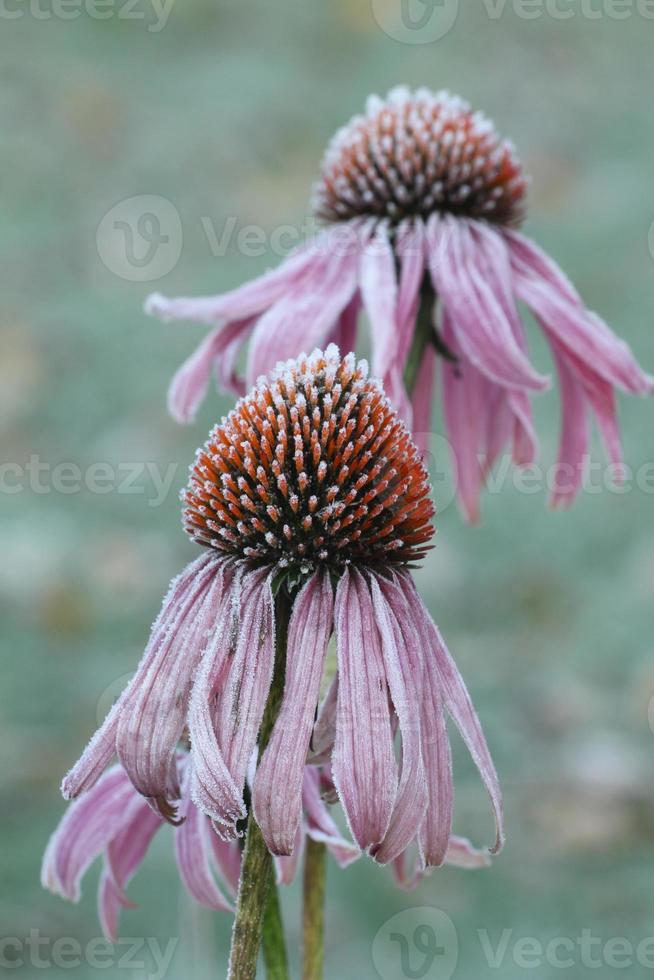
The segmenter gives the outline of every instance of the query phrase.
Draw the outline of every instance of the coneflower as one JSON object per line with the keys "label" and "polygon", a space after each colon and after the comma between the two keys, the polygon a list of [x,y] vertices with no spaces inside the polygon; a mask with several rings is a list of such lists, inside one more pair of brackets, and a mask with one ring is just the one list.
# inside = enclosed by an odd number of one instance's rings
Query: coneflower
{"label": "coneflower", "polygon": [[[94,783],[115,753],[134,786],[161,816],[174,823],[180,793],[176,759],[178,741],[188,729],[193,761],[191,797],[227,840],[238,834],[238,823],[247,816],[243,790],[273,678],[275,658],[275,592],[291,598],[283,702],[254,782],[254,809],[271,852],[291,854],[300,818],[303,771],[309,753],[328,643],[335,633],[338,670],[318,724],[328,745],[334,780],[357,844],[382,861],[392,860],[419,835],[427,865],[441,863],[449,840],[452,794],[449,747],[444,718],[449,709],[468,741],[490,791],[500,824],[499,789],[483,737],[457,669],[417,592],[409,570],[431,546],[433,509],[428,475],[410,435],[365,365],[331,347],[279,366],[233,409],[199,449],[184,496],[184,525],[190,536],[206,550],[174,580],[134,677],[62,786],[65,797],[74,797]],[[395,722],[402,740],[402,765],[399,773],[393,746]]]}
{"label": "coneflower", "polygon": [[[238,837],[246,819],[274,855],[292,856],[299,836],[306,764],[327,766],[356,844],[382,864],[396,860],[415,844],[419,855],[418,871],[442,864],[450,846],[453,794],[450,746],[445,721],[448,712],[462,733],[490,795],[496,823],[495,852],[502,844],[502,805],[495,769],[464,683],[415,586],[410,571],[431,546],[433,509],[427,472],[409,432],[390,405],[379,382],[368,377],[366,364],[331,347],[280,365],[221,421],[197,455],[184,496],[184,527],[205,552],[173,582],[135,676],[62,785],[67,798],[91,788],[115,753],[133,785],[162,819],[179,822],[178,741],[189,732],[191,766],[186,793],[225,841]],[[330,637],[335,636],[337,671],[316,719]],[[251,780],[251,810],[244,792],[249,768],[258,753],[258,766]],[[237,915],[233,948],[238,948],[241,921]],[[260,913],[266,890],[257,899]]]}
{"label": "coneflower", "polygon": [[524,215],[527,183],[512,144],[498,135],[491,122],[455,95],[397,87],[384,100],[371,96],[365,110],[335,135],[327,151],[314,196],[314,212],[327,226],[316,238],[302,246],[276,270],[225,295],[193,299],[150,296],[146,309],[166,319],[181,318],[212,324],[216,327],[174,379],[169,398],[170,410],[181,422],[192,419],[214,369],[219,386],[243,393],[235,368],[238,349],[250,339],[246,382],[251,384],[281,357],[293,356],[298,349],[334,341],[345,350],[354,349],[359,311],[363,307],[371,324],[374,375],[381,377],[392,402],[425,446],[430,423],[437,355],[441,355],[442,391],[445,419],[456,462],[459,499],[468,519],[477,520],[483,479],[508,442],[516,464],[533,463],[538,451],[529,396],[548,387],[549,381],[530,365],[516,298],[530,307],[548,339],[560,383],[562,422],[554,505],[569,505],[580,488],[589,442],[588,419],[594,413],[613,463],[622,462],[614,389],[642,395],[653,392],[654,380],[642,372],[628,348],[596,315],[588,311],[568,279],[548,256],[517,230]]}

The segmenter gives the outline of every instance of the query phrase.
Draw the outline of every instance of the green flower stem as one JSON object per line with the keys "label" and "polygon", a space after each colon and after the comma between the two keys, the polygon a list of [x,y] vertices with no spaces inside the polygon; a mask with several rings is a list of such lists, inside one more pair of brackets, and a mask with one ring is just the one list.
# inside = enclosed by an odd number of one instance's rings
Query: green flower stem
{"label": "green flower stem", "polygon": [[324,956],[324,909],[326,874],[326,845],[308,838],[306,845],[304,869],[303,938],[303,965],[302,976],[303,980],[322,980]]}
{"label": "green flower stem", "polygon": [[[276,970],[268,975],[276,980],[284,980],[288,974],[281,919],[273,878],[273,861],[251,809],[249,816],[245,845],[243,853],[231,947],[228,980],[255,980],[259,952],[265,928],[266,944],[264,952],[267,970]],[[259,758],[268,743],[283,698],[288,628],[292,602],[284,588],[280,588],[275,599],[276,645],[273,678],[260,730]]]}
{"label": "green flower stem", "polygon": [[278,889],[274,880],[271,875],[267,905],[264,915],[262,942],[263,956],[268,980],[288,980],[289,975],[287,954],[286,950]]}
{"label": "green flower stem", "polygon": [[412,345],[408,356],[404,374],[404,382],[407,393],[412,394],[418,377],[425,351],[430,343],[434,343],[436,338],[434,318],[436,297],[430,282],[426,277],[422,284],[415,330]]}

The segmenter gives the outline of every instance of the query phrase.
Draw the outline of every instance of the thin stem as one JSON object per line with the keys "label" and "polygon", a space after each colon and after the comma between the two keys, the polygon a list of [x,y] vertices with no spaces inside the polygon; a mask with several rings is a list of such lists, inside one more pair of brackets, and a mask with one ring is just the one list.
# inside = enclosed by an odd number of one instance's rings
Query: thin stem
{"label": "thin stem", "polygon": [[455,363],[457,359],[456,355],[446,346],[437,328],[436,321],[436,310],[437,296],[429,279],[425,277],[421,287],[415,330],[404,373],[404,385],[408,394],[412,395],[417,381],[426,349],[431,344],[439,355],[445,360]]}
{"label": "thin stem", "polygon": [[289,980],[288,961],[284,939],[283,925],[278,890],[275,882],[271,878],[267,903],[264,915],[262,942],[262,946],[267,978],[271,980]]}
{"label": "thin stem", "polygon": [[[264,919],[272,883],[272,858],[251,809],[249,816],[245,846],[243,851],[229,965],[228,980],[254,980],[262,938]],[[259,757],[263,752],[268,742],[281,705],[284,687],[288,626],[291,608],[291,599],[282,587],[275,598],[276,643],[273,678],[261,726],[259,740]],[[283,946],[283,936],[278,937]]]}
{"label": "thin stem", "polygon": [[303,980],[322,980],[324,955],[324,908],[326,873],[326,845],[307,838],[304,868],[303,940]]}

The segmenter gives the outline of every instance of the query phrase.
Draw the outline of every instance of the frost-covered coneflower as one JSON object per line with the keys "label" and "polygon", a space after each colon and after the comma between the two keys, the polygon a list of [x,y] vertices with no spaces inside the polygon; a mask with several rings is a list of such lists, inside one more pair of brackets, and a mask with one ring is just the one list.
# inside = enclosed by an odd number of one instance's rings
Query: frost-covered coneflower
{"label": "frost-covered coneflower", "polygon": [[654,380],[642,372],[628,348],[596,315],[587,310],[574,288],[553,261],[517,229],[524,215],[527,183],[512,144],[499,136],[491,122],[456,96],[397,87],[384,99],[370,97],[364,115],[357,116],[335,135],[328,148],[314,196],[316,215],[327,225],[321,233],[295,251],[279,268],[227,294],[197,299],[150,297],[146,308],[165,319],[184,318],[214,325],[214,329],[174,378],[168,401],[174,417],[189,422],[203,397],[213,369],[220,387],[243,392],[235,367],[238,350],[250,339],[246,380],[251,384],[279,359],[333,340],[344,350],[354,349],[360,308],[370,319],[374,374],[383,379],[390,399],[426,447],[437,361],[440,354],[444,413],[455,458],[460,502],[469,520],[478,518],[479,492],[488,471],[508,443],[516,464],[532,463],[538,452],[529,396],[548,387],[549,381],[531,366],[516,300],[523,300],[534,314],[549,343],[560,382],[562,422],[554,505],[571,504],[580,486],[589,443],[589,416],[594,413],[613,463],[622,461],[614,389],[642,395],[653,392]]}
{"label": "frost-covered coneflower", "polygon": [[[226,840],[237,835],[248,812],[243,792],[271,689],[280,689],[280,706],[253,780],[252,809],[271,853],[291,856],[301,818],[305,762],[328,765],[355,842],[382,863],[391,861],[417,841],[424,866],[439,865],[445,857],[450,839],[453,789],[446,712],[452,716],[467,743],[491,797],[497,825],[496,850],[501,845],[501,799],[495,770],[466,688],[415,587],[409,568],[426,554],[433,532],[429,479],[414,442],[365,364],[333,347],[281,364],[255,387],[213,431],[196,458],[184,498],[184,527],[205,552],[173,582],[134,678],[62,785],[65,796],[74,797],[94,783],[115,753],[134,786],[161,816],[175,822],[180,789],[176,744],[188,732],[192,761],[190,797]],[[338,670],[313,732],[328,644],[334,635]]]}
{"label": "frost-covered coneflower", "polygon": [[[103,866],[98,889],[98,912],[104,934],[111,941],[117,941],[120,909],[134,907],[125,890],[142,863],[151,842],[165,822],[136,791],[122,767],[114,764],[86,794],[72,803],[51,838],[44,855],[41,878],[44,887],[74,902],[80,899],[82,879],[92,863],[102,855]],[[202,905],[213,910],[231,912],[237,889],[241,862],[241,849],[237,840],[223,841],[212,828],[210,818],[199,811],[189,796],[191,766],[187,752],[179,752],[176,757],[183,785],[179,824],[174,829],[174,851],[181,879],[190,895]],[[293,857],[277,859],[277,878],[280,883],[290,884],[294,879],[306,837],[324,843],[340,866],[345,867],[359,856],[359,849],[341,836],[318,789],[319,769],[312,768],[305,771],[303,798],[304,813]],[[453,840],[448,859],[452,864],[480,866],[484,857],[465,841]]]}

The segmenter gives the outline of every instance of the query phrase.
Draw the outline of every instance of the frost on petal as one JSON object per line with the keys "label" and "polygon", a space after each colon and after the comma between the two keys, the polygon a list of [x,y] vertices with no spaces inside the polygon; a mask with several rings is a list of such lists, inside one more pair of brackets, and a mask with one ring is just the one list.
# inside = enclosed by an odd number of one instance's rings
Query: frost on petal
{"label": "frost on petal", "polygon": [[268,744],[259,764],[254,784],[253,803],[255,816],[272,854],[291,855],[301,815],[301,805],[303,772],[313,725],[328,643],[332,631],[333,611],[333,593],[328,571],[317,571],[306,583],[294,601],[289,625],[284,693],[281,708]]}
{"label": "frost on petal", "polygon": [[588,406],[583,388],[571,368],[566,357],[555,350],[554,355],[558,373],[561,396],[561,432],[557,464],[556,485],[552,492],[550,503],[551,507],[566,507],[572,503],[582,483],[585,458],[588,452],[589,442]]}
{"label": "frost on petal", "polygon": [[488,867],[491,863],[488,851],[475,848],[466,838],[456,836],[452,836],[449,842],[445,859],[446,864],[460,868],[472,870],[484,867]]}
{"label": "frost on petal", "polygon": [[339,681],[335,748],[333,762],[333,777],[354,838],[363,850],[382,842],[388,828],[396,796],[398,777],[394,753],[386,674],[381,642],[369,587],[363,575],[355,570],[344,572],[339,582],[336,595],[335,616]]}
{"label": "frost on petal", "polygon": [[68,800],[91,788],[111,760],[115,752],[117,732],[121,715],[126,705],[140,688],[156,660],[161,654],[161,649],[185,605],[193,602],[198,588],[202,588],[213,574],[214,558],[211,554],[204,554],[186,568],[171,584],[158,617],[153,626],[149,642],[133,678],[107,716],[103,724],[94,735],[78,761],[62,782],[62,794]]}
{"label": "frost on petal", "polygon": [[410,628],[410,617],[407,603],[398,587],[381,577],[372,577],[370,586],[377,625],[380,635],[387,681],[394,709],[398,719],[402,747],[400,780],[391,820],[383,841],[370,852],[381,863],[387,863],[401,853],[416,836],[425,816],[429,800],[428,780],[423,761],[422,744],[422,720],[419,707],[423,685],[419,683],[423,672],[421,650],[416,632]]}
{"label": "frost on petal", "polygon": [[105,851],[105,864],[101,877],[98,893],[98,914],[105,937],[112,942],[118,942],[118,928],[120,909],[135,907],[124,892],[126,887],[142,863],[153,837],[163,824],[163,820],[154,813],[145,800],[139,799],[137,804],[130,808],[130,818],[118,835],[111,840]]}
{"label": "frost on petal", "polygon": [[352,299],[358,287],[359,250],[353,246],[331,253],[326,248],[316,253],[313,262],[304,273],[258,321],[253,333],[249,349],[247,376],[249,384],[253,385],[260,376],[268,374],[277,363],[297,356],[299,351],[321,347],[335,328],[341,315]]}
{"label": "frost on petal", "polygon": [[207,652],[194,684],[189,717],[195,771],[192,790],[195,802],[218,823],[226,836],[236,835],[236,822],[245,816],[243,793],[248,763],[254,749],[272,677],[274,658],[274,629],[273,606],[269,572],[265,569],[247,572],[237,579],[232,589],[232,606],[229,619],[216,630],[219,639]]}
{"label": "frost on petal", "polygon": [[143,675],[137,687],[133,685],[120,717],[116,738],[116,750],[120,760],[137,790],[151,800],[158,812],[167,819],[174,820],[175,812],[169,801],[179,796],[174,758],[177,744],[185,725],[192,677],[209,639],[215,629],[223,602],[224,580],[224,562],[214,557],[213,562],[204,566],[187,598],[179,603],[175,613],[168,622],[147,671]]}
{"label": "frost on petal", "polygon": [[456,337],[463,353],[486,377],[508,388],[540,391],[549,387],[549,380],[535,372],[515,335],[502,303],[502,298],[484,276],[480,268],[481,254],[479,244],[473,237],[469,221],[449,216],[439,217],[431,216],[428,226],[428,261],[433,285],[449,314]]}
{"label": "frost on petal", "polygon": [[190,798],[190,791],[192,764],[189,760],[183,784],[182,803],[180,812],[183,822],[175,830],[175,854],[178,868],[183,882],[190,895],[203,906],[218,911],[232,911],[232,906],[219,887],[213,870],[214,862],[214,852],[211,838],[216,835],[207,816],[199,811]]}
{"label": "frost on petal", "polygon": [[361,263],[359,272],[361,296],[370,324],[372,347],[372,374],[378,377],[385,377],[392,364],[397,361],[398,335],[396,321],[397,287],[394,255],[386,226],[381,221],[377,226],[371,239],[361,254]]}
{"label": "frost on petal", "polygon": [[238,353],[250,334],[254,324],[254,319],[231,322],[216,329],[205,338],[196,350],[177,371],[170,385],[168,396],[168,409],[173,418],[180,423],[189,423],[194,420],[198,409],[207,392],[212,372],[215,370],[220,387],[240,395],[244,393],[242,383],[234,373],[234,366]]}
{"label": "frost on petal", "polygon": [[158,293],[151,294],[145,301],[145,312],[166,321],[177,319],[191,320],[211,325],[225,321],[244,320],[261,313],[282,297],[306,271],[315,260],[316,255],[326,248],[324,233],[310,242],[302,245],[287,257],[281,265],[254,280],[226,293],[212,296],[190,298],[182,297],[170,299]]}
{"label": "frost on petal", "polygon": [[509,245],[515,292],[532,310],[546,332],[556,345],[574,356],[591,372],[628,393],[643,395],[654,393],[654,378],[644,373],[636,361],[628,345],[617,337],[597,315],[587,310],[571,283],[554,262],[530,240],[516,232],[504,232]]}
{"label": "frost on petal", "polygon": [[496,853],[502,848],[504,841],[502,798],[497,775],[482,729],[463,680],[437,628],[418,593],[410,573],[398,573],[398,579],[411,608],[414,622],[427,652],[431,651],[438,673],[438,682],[445,708],[455,723],[481,776],[490,798],[496,825],[496,839],[490,853]]}
{"label": "frost on petal", "polygon": [[43,859],[41,881],[43,886],[73,901],[78,901],[81,893],[80,884],[82,877],[90,865],[131,820],[135,808],[142,806],[143,801],[139,798],[126,775],[120,766],[114,766],[103,775],[89,793],[71,803],[50,840]]}
{"label": "frost on petal", "polygon": [[303,802],[307,835],[317,842],[324,843],[341,868],[345,867],[360,857],[360,849],[353,843],[344,838],[329,813],[327,805],[321,793],[321,772],[316,768],[307,766],[305,770],[303,785]]}

